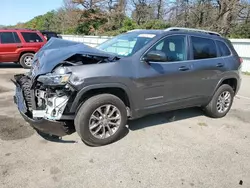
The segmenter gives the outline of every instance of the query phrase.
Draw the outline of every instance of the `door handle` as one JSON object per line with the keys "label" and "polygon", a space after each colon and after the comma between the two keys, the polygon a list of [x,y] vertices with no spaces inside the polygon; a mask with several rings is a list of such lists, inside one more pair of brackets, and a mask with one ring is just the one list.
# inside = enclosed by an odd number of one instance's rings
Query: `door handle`
{"label": "door handle", "polygon": [[17,48],[22,48],[24,46],[20,45],[17,45]]}
{"label": "door handle", "polygon": [[185,66],[181,66],[180,68],[179,66],[179,71],[188,71],[189,69],[189,68]]}
{"label": "door handle", "polygon": [[215,66],[218,67],[223,67],[225,65],[223,63],[219,63]]}

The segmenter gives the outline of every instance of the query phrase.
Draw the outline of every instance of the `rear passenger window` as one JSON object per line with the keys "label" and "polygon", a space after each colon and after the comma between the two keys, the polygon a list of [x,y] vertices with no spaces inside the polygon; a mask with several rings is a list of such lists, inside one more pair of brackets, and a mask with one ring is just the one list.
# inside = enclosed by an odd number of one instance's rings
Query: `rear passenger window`
{"label": "rear passenger window", "polygon": [[0,42],[3,44],[16,43],[14,37],[14,36],[12,32],[4,32],[0,33]]}
{"label": "rear passenger window", "polygon": [[21,43],[20,39],[15,31],[14,33],[13,31],[14,38],[16,43]]}
{"label": "rear passenger window", "polygon": [[42,42],[43,42],[40,36],[36,33],[22,32],[21,33],[25,41],[29,43]]}
{"label": "rear passenger window", "polygon": [[213,58],[217,57],[217,54],[215,42],[213,40],[204,38],[196,37],[191,37],[192,44],[193,50],[194,59],[202,59]]}
{"label": "rear passenger window", "polygon": [[215,42],[217,43],[220,54],[220,56],[227,56],[231,55],[231,52],[230,51],[224,42],[219,41]]}

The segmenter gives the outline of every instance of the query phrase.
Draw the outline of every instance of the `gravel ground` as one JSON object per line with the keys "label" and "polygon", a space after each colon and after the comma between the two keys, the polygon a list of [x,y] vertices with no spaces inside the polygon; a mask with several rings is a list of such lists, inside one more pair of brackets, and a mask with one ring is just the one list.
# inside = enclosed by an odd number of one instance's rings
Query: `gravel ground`
{"label": "gravel ground", "polygon": [[89,187],[93,188],[106,187],[110,188],[123,187],[152,187],[161,188],[172,187],[223,188],[250,187],[250,152],[249,148],[250,142],[250,76],[243,76],[243,81],[241,89],[230,112],[224,119],[211,119],[203,115],[200,110],[195,108],[148,116],[134,121],[129,122],[129,129],[127,135],[116,143],[102,147],[89,147],[83,144],[76,133],[65,137],[61,140],[50,139],[40,137],[21,117],[12,101],[14,85],[8,80],[16,73],[20,73],[26,71],[12,64],[0,66],[0,155],[0,188],[50,188]]}

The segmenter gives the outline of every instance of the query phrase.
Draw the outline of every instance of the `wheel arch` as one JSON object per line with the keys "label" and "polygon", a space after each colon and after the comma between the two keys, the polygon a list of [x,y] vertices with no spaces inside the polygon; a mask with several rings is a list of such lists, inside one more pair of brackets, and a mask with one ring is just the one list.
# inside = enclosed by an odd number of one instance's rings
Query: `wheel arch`
{"label": "wheel arch", "polygon": [[71,113],[75,113],[84,102],[91,97],[96,95],[98,94],[102,94],[106,93],[115,95],[123,101],[125,105],[131,109],[133,109],[133,102],[131,98],[131,94],[129,89],[125,85],[118,83],[113,83],[109,84],[98,84],[89,86],[82,89],[78,92],[71,106],[70,111]]}
{"label": "wheel arch", "polygon": [[230,75],[225,77],[224,77],[221,79],[220,80],[217,85],[214,91],[213,90],[213,94],[210,99],[211,100],[213,96],[218,89],[221,85],[226,84],[230,85],[233,89],[235,93],[236,94],[239,88],[240,80],[239,82],[239,77],[234,75]]}

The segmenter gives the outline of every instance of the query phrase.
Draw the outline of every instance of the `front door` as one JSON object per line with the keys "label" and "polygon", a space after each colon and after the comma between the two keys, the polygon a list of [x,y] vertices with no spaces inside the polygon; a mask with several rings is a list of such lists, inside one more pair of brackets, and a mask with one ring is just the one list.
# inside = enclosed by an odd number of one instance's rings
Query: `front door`
{"label": "front door", "polygon": [[188,59],[188,49],[187,36],[183,35],[171,35],[161,40],[154,45],[145,55],[151,51],[159,51],[165,53],[166,57],[165,61],[157,62],[159,61],[140,62],[140,67],[139,65],[137,84],[141,92],[142,100],[144,100],[144,108],[148,108],[167,105],[170,109],[182,107],[188,104],[183,102],[189,101],[188,105],[192,106],[192,101],[188,100],[195,97],[195,92],[193,89],[193,80],[189,78],[193,73],[193,69],[191,64]]}
{"label": "front door", "polygon": [[16,33],[17,32],[0,32],[0,62],[13,62],[18,61],[19,57],[18,48],[21,47],[21,42]]}

